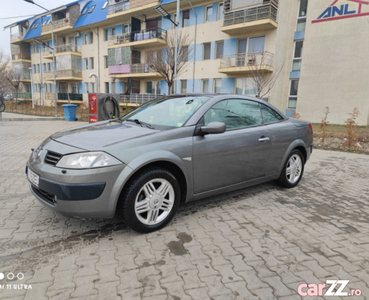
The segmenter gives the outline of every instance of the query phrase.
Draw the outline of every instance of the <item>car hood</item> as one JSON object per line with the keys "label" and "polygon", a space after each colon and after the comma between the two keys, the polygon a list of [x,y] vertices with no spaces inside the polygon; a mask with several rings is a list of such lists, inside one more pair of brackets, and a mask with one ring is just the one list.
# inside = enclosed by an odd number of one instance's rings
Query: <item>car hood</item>
{"label": "car hood", "polygon": [[58,142],[68,145],[87,150],[104,150],[104,148],[129,140],[136,139],[141,137],[155,134],[160,131],[137,125],[124,122],[110,120],[73,128],[54,133],[50,138]]}

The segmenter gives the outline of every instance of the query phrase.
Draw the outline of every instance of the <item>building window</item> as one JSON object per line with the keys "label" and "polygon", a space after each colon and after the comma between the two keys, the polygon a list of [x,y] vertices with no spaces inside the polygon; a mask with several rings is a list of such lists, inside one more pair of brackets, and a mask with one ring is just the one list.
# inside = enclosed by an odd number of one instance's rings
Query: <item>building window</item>
{"label": "building window", "polygon": [[202,82],[202,92],[204,93],[208,93],[209,91],[209,79],[203,79]]}
{"label": "building window", "polygon": [[213,92],[216,93],[221,93],[221,79],[214,79],[213,82]]}
{"label": "building window", "polygon": [[88,33],[84,34],[84,45],[87,45],[88,43]]}
{"label": "building window", "polygon": [[255,87],[255,83],[253,79],[251,78],[236,78],[235,85],[235,94],[242,95],[254,96],[258,94],[258,92],[256,88]]}
{"label": "building window", "polygon": [[105,82],[105,93],[109,93],[110,91],[109,86],[109,82]]}
{"label": "building window", "polygon": [[209,43],[204,43],[203,46],[203,60],[209,60],[210,58],[211,44]]}
{"label": "building window", "polygon": [[206,12],[205,21],[207,22],[211,22],[212,20],[213,10],[213,6],[209,6],[207,7],[206,8]]}
{"label": "building window", "polygon": [[294,56],[293,60],[292,71],[300,71],[301,69],[301,64],[303,48],[303,41],[296,41],[295,43]]}
{"label": "building window", "polygon": [[106,9],[108,2],[107,0],[102,7],[101,9],[103,10]]}
{"label": "building window", "polygon": [[222,20],[224,19],[223,8],[223,3],[221,3],[223,2],[219,3],[218,7],[218,11],[217,20]]}
{"label": "building window", "polygon": [[86,14],[89,8],[88,6],[85,6],[81,13],[82,16]]}
{"label": "building window", "polygon": [[84,61],[84,69],[86,70],[90,69],[88,67],[88,58],[85,58]]}
{"label": "building window", "polygon": [[299,80],[291,80],[290,83],[289,97],[288,106],[289,109],[296,109],[297,104],[297,100],[298,88]]}
{"label": "building window", "polygon": [[89,83],[85,83],[85,93],[89,93]]}
{"label": "building window", "polygon": [[94,69],[94,58],[92,57],[90,58],[89,59],[89,69]]}
{"label": "building window", "polygon": [[307,5],[308,0],[300,0],[299,6],[299,10],[297,22],[297,26],[296,31],[300,32],[301,31],[305,31],[306,23]]}
{"label": "building window", "polygon": [[108,56],[104,56],[104,67],[107,68],[108,68],[109,64],[109,61]]}
{"label": "building window", "polygon": [[93,44],[93,32],[90,32],[89,35],[89,44]]}
{"label": "building window", "polygon": [[182,59],[183,57],[182,61],[184,62],[188,62],[188,46],[182,46]]}
{"label": "building window", "polygon": [[90,93],[95,93],[95,83],[90,83]]}
{"label": "building window", "polygon": [[111,30],[111,36],[115,36],[115,27],[112,27]]}
{"label": "building window", "polygon": [[180,89],[182,94],[186,94],[187,92],[187,80],[181,80],[180,83],[180,88],[182,89]]}
{"label": "building window", "polygon": [[93,5],[93,7],[92,5],[88,13],[89,14],[91,14],[94,10],[96,6],[97,5]]}
{"label": "building window", "polygon": [[122,32],[125,33],[130,33],[131,31],[131,24],[123,24],[122,27]]}
{"label": "building window", "polygon": [[107,28],[105,29],[104,30],[104,41],[108,41],[109,37],[109,29]]}
{"label": "building window", "polygon": [[189,18],[190,12],[189,10],[185,10],[184,12],[183,10],[182,17],[182,27],[188,27],[189,25]]}
{"label": "building window", "polygon": [[216,43],[216,49],[215,58],[217,59],[221,58],[222,55],[223,57],[224,41],[219,41],[217,42]]}

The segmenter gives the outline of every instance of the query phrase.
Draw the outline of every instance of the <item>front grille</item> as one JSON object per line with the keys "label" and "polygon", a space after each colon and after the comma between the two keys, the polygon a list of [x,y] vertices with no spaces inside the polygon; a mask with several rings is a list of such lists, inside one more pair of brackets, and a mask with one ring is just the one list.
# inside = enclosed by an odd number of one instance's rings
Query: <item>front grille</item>
{"label": "front grille", "polygon": [[45,163],[50,164],[54,166],[56,165],[62,156],[63,155],[50,151],[49,150],[45,158]]}
{"label": "front grille", "polygon": [[54,206],[56,203],[55,195],[47,192],[32,185],[32,188],[35,193],[42,199],[48,203]]}

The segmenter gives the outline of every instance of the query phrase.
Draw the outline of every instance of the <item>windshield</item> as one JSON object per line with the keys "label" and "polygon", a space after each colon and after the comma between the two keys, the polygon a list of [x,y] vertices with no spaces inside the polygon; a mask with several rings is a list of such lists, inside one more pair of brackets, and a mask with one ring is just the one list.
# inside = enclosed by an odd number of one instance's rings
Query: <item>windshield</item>
{"label": "windshield", "polygon": [[161,126],[178,127],[183,126],[186,122],[202,104],[210,98],[205,96],[186,96],[188,97],[168,98],[160,99],[151,101],[148,103],[122,117],[122,121],[132,121],[138,124],[145,123],[153,126],[157,125]]}

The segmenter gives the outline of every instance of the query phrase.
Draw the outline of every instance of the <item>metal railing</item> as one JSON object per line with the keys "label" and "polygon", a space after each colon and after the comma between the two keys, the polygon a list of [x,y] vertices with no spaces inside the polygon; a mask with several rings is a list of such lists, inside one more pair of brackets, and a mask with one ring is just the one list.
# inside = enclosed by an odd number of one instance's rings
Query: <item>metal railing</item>
{"label": "metal railing", "polygon": [[129,33],[125,33],[121,35],[110,36],[109,39],[109,46],[116,45],[124,44],[126,43],[145,40],[148,40],[156,38],[164,40],[166,40],[167,36],[167,31],[164,30],[160,28],[156,28],[158,29],[151,29],[147,30],[147,29],[142,30]]}
{"label": "metal railing", "polygon": [[83,99],[83,94],[71,93],[58,93],[58,100],[65,100],[78,101],[82,101]]}
{"label": "metal railing", "polygon": [[19,72],[15,71],[13,71],[13,77],[20,80],[31,80],[31,73],[29,69],[25,68]]}
{"label": "metal railing", "polygon": [[108,6],[108,14],[112,14],[123,11],[130,9],[130,2],[128,1],[124,1],[126,2],[121,2],[111,5]]}
{"label": "metal railing", "polygon": [[[80,47],[74,44],[62,44],[64,45],[59,45],[55,47],[55,53],[73,52],[80,52]],[[52,50],[48,48],[47,48],[43,50],[43,54],[46,55],[52,55]]]}
{"label": "metal railing", "polygon": [[26,60],[31,60],[31,54],[27,53],[15,53],[17,54],[12,54],[12,60],[17,60],[21,59]]}
{"label": "metal railing", "polygon": [[[74,26],[78,18],[63,18],[65,19],[54,20],[53,23],[53,30],[54,30],[68,26]],[[51,23],[47,24],[42,26],[42,33],[49,32],[51,31]]]}
{"label": "metal railing", "polygon": [[145,73],[156,72],[156,71],[153,67],[148,64],[132,64],[131,67],[131,72],[129,72],[135,74],[140,73]]}
{"label": "metal railing", "polygon": [[253,52],[221,56],[220,67],[221,68],[239,67],[243,67],[260,66],[260,65],[273,67],[273,62],[274,54],[267,51],[261,52]]}
{"label": "metal railing", "polygon": [[14,93],[14,94],[13,98],[16,99],[16,98],[19,99],[32,99],[32,93],[28,92],[21,92],[17,93]]}
{"label": "metal railing", "polygon": [[[78,78],[82,78],[82,72],[81,70],[71,69],[67,69],[65,70],[56,70],[56,74],[57,80],[59,76],[59,78],[63,78],[67,77],[72,78],[70,77]],[[54,73],[52,72],[46,72],[48,73],[44,73],[44,77],[47,78],[54,78]]]}
{"label": "metal railing", "polygon": [[15,33],[17,34],[11,34],[10,39],[12,41],[20,39],[23,39],[23,35],[19,33]]}
{"label": "metal railing", "polygon": [[140,104],[146,103],[150,101],[154,100],[158,98],[163,97],[163,95],[147,94],[129,94],[131,95],[120,94],[120,103]]}
{"label": "metal railing", "polygon": [[227,26],[255,21],[265,19],[271,19],[275,21],[277,20],[277,9],[274,4],[269,3],[264,5],[259,6],[231,12],[225,14],[224,19],[223,26]]}

